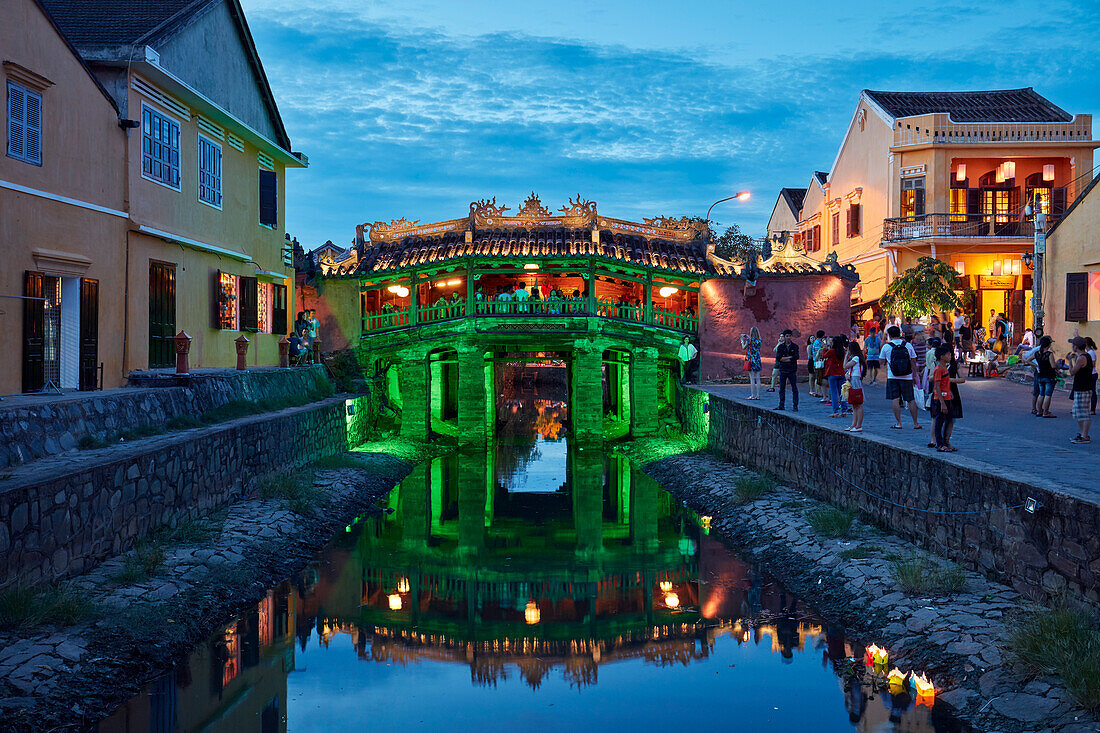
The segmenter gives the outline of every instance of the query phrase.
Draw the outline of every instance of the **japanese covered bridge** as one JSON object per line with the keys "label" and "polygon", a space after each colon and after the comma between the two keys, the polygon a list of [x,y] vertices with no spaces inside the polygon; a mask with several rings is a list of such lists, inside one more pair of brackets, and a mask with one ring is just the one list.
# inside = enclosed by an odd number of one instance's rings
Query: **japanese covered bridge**
{"label": "japanese covered bridge", "polygon": [[[836,288],[839,313],[848,314],[847,295],[855,281],[854,268],[811,261],[792,247],[762,263],[722,260],[707,247],[707,223],[697,219],[648,218],[639,223],[599,215],[595,203],[578,197],[552,214],[533,193],[514,214],[493,199],[473,202],[466,217],[428,224],[399,220],[358,226],[356,259],[325,271],[326,279],[358,279],[362,321],[357,355],[367,374],[386,382],[389,404],[401,413],[401,434],[423,440],[434,430],[455,434],[461,444],[483,444],[492,436],[503,365],[537,371],[541,364],[565,375],[573,436],[582,441],[600,440],[609,426],[627,427],[634,436],[655,433],[661,412],[671,409],[676,381],[683,376],[677,351],[686,338],[700,348],[704,371],[729,361],[746,320],[736,316],[755,293],[758,275],[781,275],[799,280],[848,280],[847,288]],[[800,289],[795,301],[821,300],[821,293]],[[771,329],[757,313],[749,324]]]}

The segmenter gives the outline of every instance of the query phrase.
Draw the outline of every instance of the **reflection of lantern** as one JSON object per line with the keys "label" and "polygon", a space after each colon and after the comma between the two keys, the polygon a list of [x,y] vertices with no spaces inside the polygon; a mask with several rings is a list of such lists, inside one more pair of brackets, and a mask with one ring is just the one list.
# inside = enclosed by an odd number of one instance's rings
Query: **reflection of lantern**
{"label": "reflection of lantern", "polygon": [[664,593],[668,593],[672,588],[672,583],[666,580],[660,582],[659,585],[660,590]]}
{"label": "reflection of lantern", "polygon": [[678,608],[680,603],[679,597],[676,593],[670,592],[665,595],[664,599],[665,605],[669,608]]}
{"label": "reflection of lantern", "polygon": [[896,667],[887,674],[887,682],[891,693],[896,694],[902,691],[904,687],[905,675],[901,670]]}
{"label": "reflection of lantern", "polygon": [[704,515],[700,517],[701,527],[706,531],[710,531],[712,521],[712,517],[708,515]]}
{"label": "reflection of lantern", "polygon": [[525,610],[525,620],[528,625],[534,625],[539,623],[541,619],[541,613],[537,604],[533,599],[527,602]]}
{"label": "reflection of lantern", "polygon": [[401,577],[398,582],[397,587],[397,592],[403,594],[409,592],[410,588],[409,581],[407,577]]}
{"label": "reflection of lantern", "polygon": [[400,595],[396,593],[388,595],[388,599],[389,605],[390,610],[396,611],[401,610],[403,604],[402,599]]}

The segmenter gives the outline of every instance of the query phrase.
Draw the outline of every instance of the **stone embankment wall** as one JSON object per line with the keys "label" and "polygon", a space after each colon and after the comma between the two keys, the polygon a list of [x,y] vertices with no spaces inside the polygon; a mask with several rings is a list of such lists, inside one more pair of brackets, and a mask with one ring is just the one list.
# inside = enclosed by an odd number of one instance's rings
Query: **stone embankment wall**
{"label": "stone embankment wall", "polygon": [[[14,471],[0,486],[0,585],[19,575],[31,580],[62,577],[81,572],[107,557],[125,550],[137,539],[162,526],[205,515],[248,492],[256,477],[345,451],[363,440],[371,425],[367,399],[337,397],[299,407],[76,454],[43,459]],[[357,406],[350,416],[349,405]]]}
{"label": "stone embankment wall", "polygon": [[[709,395],[708,445],[720,455],[789,480],[825,501],[859,511],[865,517],[929,549],[1008,584],[1027,597],[1041,600],[1063,592],[1100,606],[1100,503],[1083,495],[1077,496],[1018,481],[1011,476],[964,467],[941,459],[838,430],[822,429],[787,415]],[[1021,508],[1003,509],[1023,505],[1030,496],[1042,504],[1038,512],[1030,515]],[[872,497],[841,479],[829,467],[878,498]],[[698,429],[702,423],[696,415],[692,426]],[[690,410],[686,396],[680,404]]]}
{"label": "stone embankment wall", "polygon": [[26,404],[32,397],[20,398],[20,406],[9,407],[0,402],[0,467],[13,466],[72,450],[85,434],[104,440],[122,431],[146,425],[162,426],[175,417],[184,415],[197,416],[209,409],[237,400],[284,399],[314,391],[327,378],[322,365],[289,369],[264,369],[239,372],[228,370],[197,370],[188,378],[178,378],[157,372],[136,373],[131,376],[131,387],[100,393],[79,393],[59,399],[44,395],[42,405]]}

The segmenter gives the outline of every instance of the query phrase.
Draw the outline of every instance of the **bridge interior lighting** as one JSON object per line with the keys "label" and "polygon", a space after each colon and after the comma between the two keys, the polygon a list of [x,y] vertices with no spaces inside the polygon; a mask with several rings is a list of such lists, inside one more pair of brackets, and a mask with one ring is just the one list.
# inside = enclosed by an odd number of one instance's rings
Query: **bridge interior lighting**
{"label": "bridge interior lighting", "polygon": [[401,577],[398,582],[397,587],[398,593],[408,593],[410,589],[409,581],[407,577]]}
{"label": "bridge interior lighting", "polygon": [[678,595],[671,592],[665,595],[664,600],[666,606],[671,609],[678,608],[680,604],[680,601]]}
{"label": "bridge interior lighting", "polygon": [[388,596],[388,601],[390,610],[396,611],[401,610],[403,604],[401,596],[395,593]]}
{"label": "bridge interior lighting", "polygon": [[539,623],[541,619],[541,613],[537,604],[533,599],[526,604],[525,611],[525,622],[529,625],[534,625]]}
{"label": "bridge interior lighting", "polygon": [[398,295],[400,297],[406,297],[410,294],[408,288],[400,285],[392,285],[387,288],[388,292]]}
{"label": "bridge interior lighting", "polygon": [[664,286],[659,289],[659,293],[660,297],[669,297],[677,292],[677,288],[670,286]]}
{"label": "bridge interior lighting", "polygon": [[460,284],[461,284],[462,280],[460,279],[453,279],[446,282],[447,286],[456,286]]}
{"label": "bridge interior lighting", "polygon": [[659,583],[659,587],[662,592],[667,593],[671,591],[672,587],[672,583],[666,580]]}
{"label": "bridge interior lighting", "polygon": [[527,263],[523,265],[523,269],[528,270],[535,270],[539,269],[539,265],[535,263]]}

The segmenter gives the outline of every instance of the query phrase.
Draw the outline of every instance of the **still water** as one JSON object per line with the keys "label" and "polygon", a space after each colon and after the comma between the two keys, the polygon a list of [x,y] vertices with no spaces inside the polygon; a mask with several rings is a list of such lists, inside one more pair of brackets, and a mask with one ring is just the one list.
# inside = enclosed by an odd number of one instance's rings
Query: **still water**
{"label": "still water", "polygon": [[899,731],[926,733],[963,730],[939,709],[915,704],[909,695],[874,689],[860,662],[864,647],[783,589],[765,570],[748,564],[699,527],[699,519],[623,457],[576,449],[567,440],[568,408],[564,401],[530,394],[500,400],[497,443],[482,455],[453,454],[420,465],[385,500],[392,513],[356,521],[339,534],[311,567],[276,587],[251,612],[232,620],[177,668],[167,672],[98,727],[102,733],[191,731],[293,733],[357,730],[514,731],[519,727],[548,731],[705,729],[751,731]]}

